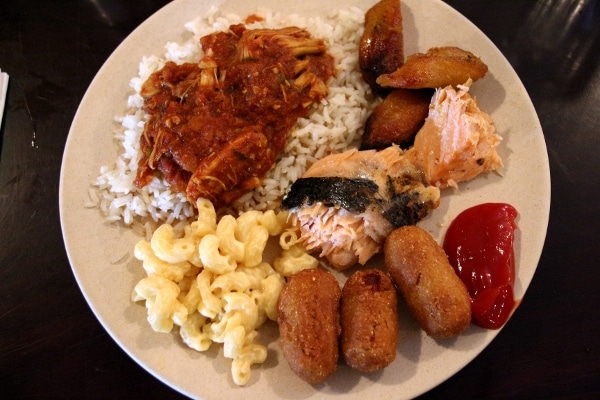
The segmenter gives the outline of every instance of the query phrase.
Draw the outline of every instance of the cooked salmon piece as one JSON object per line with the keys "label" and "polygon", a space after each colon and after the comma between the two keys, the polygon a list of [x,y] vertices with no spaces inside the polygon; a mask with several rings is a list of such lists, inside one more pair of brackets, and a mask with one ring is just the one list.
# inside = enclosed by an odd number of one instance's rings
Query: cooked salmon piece
{"label": "cooked salmon piece", "polygon": [[469,180],[486,171],[499,171],[503,162],[495,149],[502,139],[496,132],[491,116],[480,110],[474,98],[468,94],[471,83],[470,79],[456,89],[451,86],[436,90],[431,102],[428,115],[423,126],[416,135],[413,147],[405,151],[396,145],[380,150],[350,150],[343,153],[330,155],[312,165],[301,178],[294,183],[282,202],[282,208],[290,211],[291,222],[300,229],[300,242],[309,250],[319,251],[335,269],[343,270],[357,264],[365,264],[372,256],[381,251],[385,239],[395,228],[416,224],[438,206],[440,198],[440,188],[456,187],[459,182]]}
{"label": "cooked salmon piece", "polygon": [[480,110],[475,99],[468,93],[472,82],[470,78],[464,85],[459,85],[457,89],[450,86],[437,90],[432,98],[429,113],[423,126],[416,135],[413,147],[405,152],[405,157],[426,174],[428,183],[441,188],[448,187],[456,187],[458,182],[470,180],[486,171],[497,171],[504,165],[496,149],[502,139],[497,133],[491,116]]}
{"label": "cooked salmon piece", "polygon": [[311,166],[302,177],[294,183],[282,202],[282,208],[289,210],[293,224],[300,228],[300,242],[309,250],[319,250],[321,256],[325,257],[335,269],[342,270],[359,263],[364,265],[372,256],[380,251],[387,235],[396,227],[415,224],[438,206],[440,196],[439,189],[426,183],[424,174],[403,156],[404,151],[395,145],[381,151],[371,150],[359,151],[355,149],[325,157]]}

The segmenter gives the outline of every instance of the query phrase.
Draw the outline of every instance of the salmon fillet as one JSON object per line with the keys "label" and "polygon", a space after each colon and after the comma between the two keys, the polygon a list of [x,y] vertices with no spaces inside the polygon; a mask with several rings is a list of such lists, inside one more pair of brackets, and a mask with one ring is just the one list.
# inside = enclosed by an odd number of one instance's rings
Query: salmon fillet
{"label": "salmon fillet", "polygon": [[292,223],[300,229],[300,242],[309,250],[318,250],[335,269],[343,270],[358,263],[364,265],[372,256],[381,251],[385,239],[395,228],[416,224],[439,205],[440,188],[457,186],[458,182],[469,180],[486,171],[498,171],[503,165],[496,149],[502,138],[497,134],[491,117],[479,109],[475,99],[468,94],[472,82],[470,78],[464,85],[437,89],[431,101],[427,118],[422,128],[417,133],[413,147],[404,151],[395,144],[381,151],[352,149],[343,153],[330,155],[312,165],[301,178],[294,183],[282,202],[282,208],[289,210]]}
{"label": "salmon fillet", "polygon": [[468,93],[472,82],[470,78],[464,85],[459,85],[457,90],[450,86],[437,90],[432,98],[429,113],[423,126],[416,135],[413,147],[405,153],[406,158],[425,173],[430,184],[441,188],[448,187],[456,187],[458,182],[470,180],[486,171],[498,171],[503,165],[502,160],[495,149],[502,139],[496,132],[491,116],[480,110],[475,99]]}
{"label": "salmon fillet", "polygon": [[342,270],[359,263],[364,265],[373,255],[379,252],[387,235],[396,227],[417,223],[439,204],[439,189],[426,183],[424,174],[403,157],[403,151],[395,145],[381,151],[369,150],[364,151],[352,150],[328,156],[312,165],[301,178],[294,183],[282,202],[282,208],[289,210],[292,223],[300,229],[300,242],[309,250],[320,250],[320,255],[327,258],[335,269]]}

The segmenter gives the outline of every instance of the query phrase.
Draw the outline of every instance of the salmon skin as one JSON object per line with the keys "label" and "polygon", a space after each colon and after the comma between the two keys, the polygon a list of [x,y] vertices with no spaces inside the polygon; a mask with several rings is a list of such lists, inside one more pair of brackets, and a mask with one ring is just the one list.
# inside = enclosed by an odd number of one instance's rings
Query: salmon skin
{"label": "salmon skin", "polygon": [[364,213],[373,200],[377,201],[382,199],[377,199],[378,185],[371,180],[356,178],[332,177],[310,177],[308,178],[301,178],[294,182],[289,193],[283,200],[281,206],[283,209],[288,210],[305,206],[310,206],[318,202],[322,202],[324,206],[331,207],[339,206],[353,213]]}
{"label": "salmon skin", "polygon": [[336,270],[342,270],[358,263],[364,265],[372,256],[380,251],[386,236],[396,227],[416,223],[429,214],[439,203],[440,189],[425,182],[425,175],[403,157],[403,150],[394,145],[380,151],[370,150],[360,151],[353,149],[343,153],[330,155],[318,161],[309,168],[304,175],[293,184],[283,200],[281,207],[289,211],[292,224],[300,229],[299,241],[308,251],[317,250]]}
{"label": "salmon skin", "polygon": [[415,224],[427,215],[431,207],[426,207],[414,192],[397,192],[394,180],[390,177],[387,187],[388,194],[383,199],[380,193],[380,188],[374,181],[363,178],[323,177],[300,178],[293,184],[289,193],[283,200],[281,205],[282,209],[291,210],[298,208],[311,206],[319,202],[326,207],[339,207],[355,214],[365,213],[369,208],[378,209],[383,217],[395,227]]}

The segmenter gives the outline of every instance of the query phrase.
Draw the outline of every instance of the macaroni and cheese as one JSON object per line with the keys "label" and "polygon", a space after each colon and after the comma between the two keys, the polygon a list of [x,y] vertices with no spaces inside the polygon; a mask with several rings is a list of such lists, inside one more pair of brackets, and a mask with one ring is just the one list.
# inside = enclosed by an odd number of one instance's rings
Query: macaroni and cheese
{"label": "macaroni and cheese", "polygon": [[[147,276],[138,282],[132,293],[132,301],[145,301],[150,326],[157,332],[171,332],[174,326],[178,327],[179,333],[186,345],[198,351],[205,351],[214,343],[222,343],[224,356],[233,360],[231,370],[234,382],[239,386],[248,383],[252,365],[265,362],[267,351],[265,346],[256,342],[259,327],[268,320],[277,321],[277,300],[285,282],[285,277],[307,268],[317,268],[318,261],[296,243],[297,235],[287,224],[287,213],[248,211],[236,218],[228,214],[218,219],[212,202],[201,198],[197,202],[198,218],[184,228],[183,235],[177,235],[173,227],[167,224],[161,225],[153,234],[150,240],[141,240],[135,247],[134,255],[142,264]],[[279,254],[273,261],[273,266],[262,259],[270,236],[279,236]]]}

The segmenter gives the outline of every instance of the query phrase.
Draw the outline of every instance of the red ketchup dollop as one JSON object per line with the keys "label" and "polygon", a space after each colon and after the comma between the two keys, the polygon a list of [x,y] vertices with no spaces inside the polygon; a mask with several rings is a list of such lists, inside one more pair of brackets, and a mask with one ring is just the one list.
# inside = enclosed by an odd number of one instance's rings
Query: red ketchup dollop
{"label": "red ketchup dollop", "polygon": [[449,227],[445,237],[443,247],[457,274],[466,285],[470,295],[473,321],[480,326],[489,329],[498,329],[507,321],[516,305],[513,292],[515,276],[515,267],[513,243],[518,213],[513,206],[503,203],[484,203],[465,210],[456,217]]}

